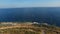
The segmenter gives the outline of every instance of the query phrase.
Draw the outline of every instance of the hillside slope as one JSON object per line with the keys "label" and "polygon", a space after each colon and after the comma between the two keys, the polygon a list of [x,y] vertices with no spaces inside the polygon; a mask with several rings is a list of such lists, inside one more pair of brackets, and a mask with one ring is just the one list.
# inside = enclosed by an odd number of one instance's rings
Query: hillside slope
{"label": "hillside slope", "polygon": [[49,34],[53,34],[60,33],[60,28],[59,27],[51,26],[44,24],[40,24],[28,23],[21,23],[19,24],[11,25],[7,26],[9,25],[1,26],[0,27],[0,33],[3,34],[45,34],[43,33]]}

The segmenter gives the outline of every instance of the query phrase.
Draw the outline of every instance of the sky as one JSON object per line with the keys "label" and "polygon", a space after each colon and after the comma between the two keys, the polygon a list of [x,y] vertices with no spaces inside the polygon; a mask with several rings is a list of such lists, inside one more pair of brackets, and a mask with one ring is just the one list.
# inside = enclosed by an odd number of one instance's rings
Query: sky
{"label": "sky", "polygon": [[60,0],[0,0],[0,8],[10,8],[23,7],[60,7]]}

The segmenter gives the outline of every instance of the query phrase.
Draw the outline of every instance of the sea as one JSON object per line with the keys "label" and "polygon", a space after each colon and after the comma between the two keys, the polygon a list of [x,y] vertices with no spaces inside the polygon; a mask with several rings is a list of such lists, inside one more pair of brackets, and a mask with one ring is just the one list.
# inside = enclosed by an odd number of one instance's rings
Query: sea
{"label": "sea", "polygon": [[23,8],[0,8],[0,22],[33,22],[46,23],[54,25],[60,26],[60,7],[27,7]]}

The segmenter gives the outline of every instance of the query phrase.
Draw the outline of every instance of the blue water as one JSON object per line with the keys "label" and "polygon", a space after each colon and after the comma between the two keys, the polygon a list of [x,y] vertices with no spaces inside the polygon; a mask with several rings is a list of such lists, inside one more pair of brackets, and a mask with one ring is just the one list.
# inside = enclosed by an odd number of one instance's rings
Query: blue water
{"label": "blue water", "polygon": [[42,22],[51,24],[55,24],[59,26],[60,26],[60,8],[56,7],[32,7],[30,8],[5,8],[1,9],[0,7],[0,22],[22,22],[26,21],[24,22],[28,21],[35,22],[33,21],[38,22],[42,23]]}

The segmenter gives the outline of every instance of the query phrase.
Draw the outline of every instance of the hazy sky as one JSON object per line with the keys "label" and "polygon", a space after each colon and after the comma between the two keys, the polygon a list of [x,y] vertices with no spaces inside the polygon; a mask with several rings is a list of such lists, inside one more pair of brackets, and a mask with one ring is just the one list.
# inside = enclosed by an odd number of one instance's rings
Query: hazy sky
{"label": "hazy sky", "polygon": [[0,0],[0,8],[8,8],[21,7],[60,7],[60,0]]}

